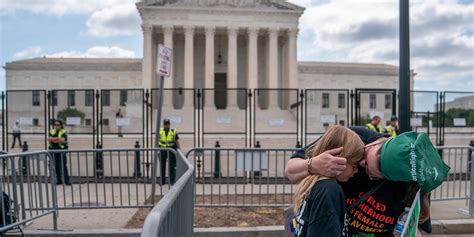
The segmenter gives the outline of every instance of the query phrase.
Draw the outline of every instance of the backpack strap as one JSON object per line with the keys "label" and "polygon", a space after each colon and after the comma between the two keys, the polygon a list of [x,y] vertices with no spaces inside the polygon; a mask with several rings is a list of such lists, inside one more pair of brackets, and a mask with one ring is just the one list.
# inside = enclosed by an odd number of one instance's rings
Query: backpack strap
{"label": "backpack strap", "polygon": [[364,201],[368,199],[368,197],[374,193],[377,190],[384,184],[385,184],[386,180],[385,180],[380,183],[372,188],[362,196],[354,203],[350,205],[347,209],[348,210],[349,210],[357,206]]}

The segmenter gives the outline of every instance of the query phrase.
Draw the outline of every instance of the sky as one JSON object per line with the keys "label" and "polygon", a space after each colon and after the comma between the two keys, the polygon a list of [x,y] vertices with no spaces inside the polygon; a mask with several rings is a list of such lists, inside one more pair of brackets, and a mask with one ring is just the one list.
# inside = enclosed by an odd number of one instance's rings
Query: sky
{"label": "sky", "polygon": [[[111,58],[130,57],[141,58],[143,53],[141,21],[133,0],[0,0],[0,65],[4,66],[6,62],[36,57],[104,57]],[[306,8],[300,20],[298,40],[298,59],[302,61],[318,61],[345,62],[398,64],[399,51],[398,30],[398,0],[291,0],[289,1]],[[459,91],[474,91],[474,0],[410,0],[410,31],[411,67],[417,72],[414,90]],[[5,89],[5,70],[0,68],[0,90]]]}

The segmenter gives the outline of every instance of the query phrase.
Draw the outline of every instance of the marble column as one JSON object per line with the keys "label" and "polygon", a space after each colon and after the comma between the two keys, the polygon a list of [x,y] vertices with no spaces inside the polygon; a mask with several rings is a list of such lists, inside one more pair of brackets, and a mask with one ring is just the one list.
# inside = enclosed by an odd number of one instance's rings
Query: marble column
{"label": "marble column", "polygon": [[152,26],[142,26],[143,32],[144,43],[143,44],[143,53],[142,74],[142,84],[143,88],[147,89],[152,88],[152,75],[153,71],[152,60],[152,46],[153,40],[152,38],[153,30]]}
{"label": "marble column", "polygon": [[[185,60],[184,77],[184,88],[189,89],[195,88],[194,87],[194,30],[194,26],[186,26],[184,27],[185,35]],[[184,93],[186,93],[185,98],[185,105],[193,105],[193,98],[191,93],[187,92]]]}
{"label": "marble column", "polygon": [[[268,88],[273,89],[278,89],[278,73],[279,69],[278,60],[278,41],[279,29],[275,28],[269,28],[268,32],[269,36],[268,57]],[[270,90],[269,93],[269,107],[274,107],[278,105],[278,92]]]}
{"label": "marble column", "polygon": [[[206,39],[205,44],[205,88],[214,89],[215,85],[214,86],[215,66],[214,58],[215,56],[214,52],[215,48],[215,27],[205,27],[205,35]],[[205,91],[205,106],[214,106],[214,95],[213,90]]]}
{"label": "marble column", "polygon": [[[163,26],[164,41],[164,45],[169,48],[172,48],[173,50],[173,33],[174,29],[173,26]],[[171,66],[170,76],[166,78],[165,79],[164,84],[164,88],[167,89],[173,88],[173,72],[174,58],[173,56],[173,61]]]}
{"label": "marble column", "polygon": [[[228,79],[227,88],[235,89],[238,87],[237,82],[237,69],[238,71],[237,62],[237,42],[238,28],[234,27],[230,27],[227,29],[228,33],[228,70],[227,75]],[[231,106],[237,106],[237,94],[235,90],[227,92],[228,96],[227,95],[228,105]]]}
{"label": "marble column", "polygon": [[297,37],[298,29],[289,29],[288,34],[288,60],[287,58],[288,66],[288,75],[287,80],[289,80],[288,83],[289,88],[295,89],[298,88],[298,74],[297,53]]}
{"label": "marble column", "polygon": [[258,28],[249,28],[248,31],[248,85],[249,89],[254,89],[258,87],[258,46],[257,42],[259,30]]}

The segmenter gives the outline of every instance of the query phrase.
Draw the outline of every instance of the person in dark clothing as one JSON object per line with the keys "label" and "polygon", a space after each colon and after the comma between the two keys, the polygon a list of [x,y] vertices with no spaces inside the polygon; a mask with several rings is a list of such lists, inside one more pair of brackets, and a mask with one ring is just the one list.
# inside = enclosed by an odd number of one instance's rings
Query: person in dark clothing
{"label": "person in dark clothing", "polygon": [[16,141],[17,140],[19,141],[19,145],[20,149],[22,147],[21,136],[21,129],[19,121],[16,121],[15,124],[12,129],[13,142],[11,148],[13,149],[15,147]]}
{"label": "person in dark clothing", "polygon": [[[50,150],[67,150],[68,148],[67,132],[64,128],[63,122],[59,120],[54,120],[54,129],[51,130],[48,137],[49,147]],[[55,165],[56,177],[56,184],[62,184],[63,182],[67,185],[71,185],[68,170],[67,163],[67,159],[66,155],[62,152],[53,152],[53,157]]]}
{"label": "person in dark clothing", "polygon": [[[180,149],[179,137],[177,133],[176,129],[170,128],[170,119],[164,119],[163,123],[164,127],[160,129],[160,135],[159,148],[171,148],[175,150]],[[175,155],[171,152],[167,151],[161,151],[160,154],[160,158],[161,184],[165,184],[166,174],[166,161],[169,160],[169,181],[172,186],[175,182],[176,176],[176,159]]]}
{"label": "person in dark clothing", "polygon": [[[317,142],[312,144],[306,152],[306,157],[313,157],[322,153],[327,150],[337,148],[343,146],[347,148],[340,154],[347,158],[348,164],[342,173],[334,177],[328,177],[315,174],[310,171],[310,175],[299,183],[295,196],[295,205],[296,221],[295,236],[299,237],[322,236],[348,236],[347,226],[345,225],[346,199],[343,191],[338,182],[347,182],[357,171],[357,164],[364,156],[363,143],[357,138],[357,134],[350,130],[342,126],[337,125],[331,127]],[[308,164],[310,164],[312,158],[308,158]]]}
{"label": "person in dark clothing", "polygon": [[[381,186],[364,201],[347,212],[347,218],[349,229],[349,236],[379,237],[392,236],[394,227],[398,218],[403,212],[405,207],[410,206],[413,195],[408,191],[417,185],[407,182],[403,182],[387,180],[384,181],[384,176],[380,170],[380,151],[384,142],[387,140],[387,135],[380,134],[363,127],[350,127],[351,130],[358,134],[361,141],[365,144],[365,158],[359,162],[360,172],[355,174],[348,182],[340,183],[346,198],[346,204],[349,205],[356,202],[362,195],[383,182]],[[317,173],[326,176],[335,176],[341,173],[345,168],[347,162],[341,152],[347,148],[340,147],[335,149],[329,150],[313,157],[309,162],[305,159],[306,148],[301,149],[296,152],[289,161],[284,174],[293,182],[298,183],[309,175],[309,169],[313,173]],[[429,232],[431,228],[429,217],[429,193],[424,193],[422,199],[422,209],[420,217],[420,227],[425,231]]]}

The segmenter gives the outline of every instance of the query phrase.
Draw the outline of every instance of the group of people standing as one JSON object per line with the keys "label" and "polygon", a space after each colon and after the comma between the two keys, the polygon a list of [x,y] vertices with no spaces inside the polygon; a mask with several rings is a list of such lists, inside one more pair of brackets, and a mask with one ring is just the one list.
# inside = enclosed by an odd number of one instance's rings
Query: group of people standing
{"label": "group of people standing", "polygon": [[[48,139],[48,149],[53,151],[53,157],[55,166],[56,178],[56,184],[60,184],[71,185],[69,174],[67,166],[67,159],[65,153],[59,150],[68,150],[68,136],[63,123],[61,120],[54,120],[53,127],[49,132]],[[21,130],[20,121],[17,120],[12,128],[13,142],[11,148],[15,148],[16,140],[18,140],[20,148],[22,144],[21,139]]]}
{"label": "group of people standing", "polygon": [[398,117],[395,115],[391,116],[389,124],[384,127],[381,124],[381,117],[377,115],[373,116],[370,122],[371,123],[365,124],[368,129],[381,134],[385,133],[391,135],[389,136],[395,137],[399,133],[398,128]]}

